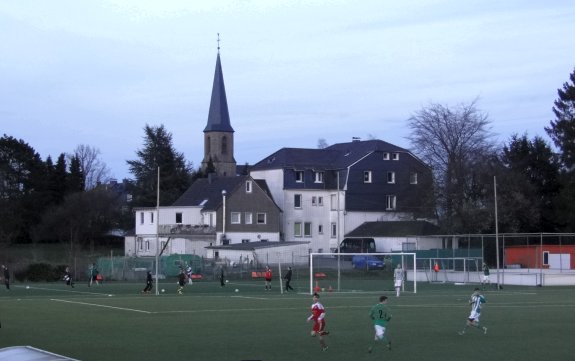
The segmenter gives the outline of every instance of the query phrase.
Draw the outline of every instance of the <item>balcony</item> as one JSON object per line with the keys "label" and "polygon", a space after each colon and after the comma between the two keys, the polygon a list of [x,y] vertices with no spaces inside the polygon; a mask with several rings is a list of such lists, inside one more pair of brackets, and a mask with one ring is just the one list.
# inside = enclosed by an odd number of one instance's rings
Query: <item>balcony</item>
{"label": "balcony", "polygon": [[173,224],[164,224],[159,226],[159,234],[182,235],[195,235],[216,234],[216,228],[212,226],[206,225],[195,225]]}

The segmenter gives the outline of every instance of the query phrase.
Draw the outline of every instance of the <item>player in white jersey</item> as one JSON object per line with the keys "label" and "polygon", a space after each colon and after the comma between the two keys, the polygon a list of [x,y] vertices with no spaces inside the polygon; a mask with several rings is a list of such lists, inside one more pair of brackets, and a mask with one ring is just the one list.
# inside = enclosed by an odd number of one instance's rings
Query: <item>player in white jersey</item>
{"label": "player in white jersey", "polygon": [[486,302],[485,298],[481,293],[479,288],[475,288],[474,292],[471,296],[469,303],[471,306],[471,311],[463,330],[458,333],[462,336],[470,325],[471,326],[483,331],[485,335],[487,332],[487,327],[480,327],[479,320],[481,315],[481,311],[482,305]]}
{"label": "player in white jersey", "polygon": [[396,290],[396,297],[399,297],[400,295],[401,290],[403,282],[404,274],[403,269],[402,269],[400,264],[399,263],[394,271],[394,286]]}

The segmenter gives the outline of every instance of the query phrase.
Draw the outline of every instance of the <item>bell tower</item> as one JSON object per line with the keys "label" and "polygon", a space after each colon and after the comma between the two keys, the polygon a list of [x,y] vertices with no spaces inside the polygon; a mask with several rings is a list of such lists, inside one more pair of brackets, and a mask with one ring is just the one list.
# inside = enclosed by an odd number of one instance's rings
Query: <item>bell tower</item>
{"label": "bell tower", "polygon": [[210,104],[207,124],[204,130],[204,157],[202,161],[202,170],[205,172],[211,162],[215,172],[219,176],[236,176],[236,162],[234,158],[234,131],[230,123],[228,108],[220,57],[219,34],[218,35],[218,50]]}

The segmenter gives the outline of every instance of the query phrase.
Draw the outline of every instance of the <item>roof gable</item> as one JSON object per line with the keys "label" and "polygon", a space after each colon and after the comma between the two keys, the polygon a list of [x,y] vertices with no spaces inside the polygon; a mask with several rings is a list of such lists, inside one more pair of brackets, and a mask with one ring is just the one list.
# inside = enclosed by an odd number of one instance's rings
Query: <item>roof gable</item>
{"label": "roof gable", "polygon": [[440,228],[432,223],[427,221],[381,221],[377,222],[366,222],[344,236],[349,238],[358,237],[392,237],[415,236],[431,235],[440,234]]}

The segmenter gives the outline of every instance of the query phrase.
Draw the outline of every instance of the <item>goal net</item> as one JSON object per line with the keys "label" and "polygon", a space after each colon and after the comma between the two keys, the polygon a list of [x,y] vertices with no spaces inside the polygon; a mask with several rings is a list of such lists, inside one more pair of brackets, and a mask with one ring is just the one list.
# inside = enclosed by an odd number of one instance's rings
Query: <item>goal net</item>
{"label": "goal net", "polygon": [[394,283],[394,272],[399,266],[403,271],[403,280],[402,291],[417,293],[417,259],[415,253],[398,253],[311,253],[309,265],[309,290],[310,294],[318,291],[323,292],[395,292]]}

